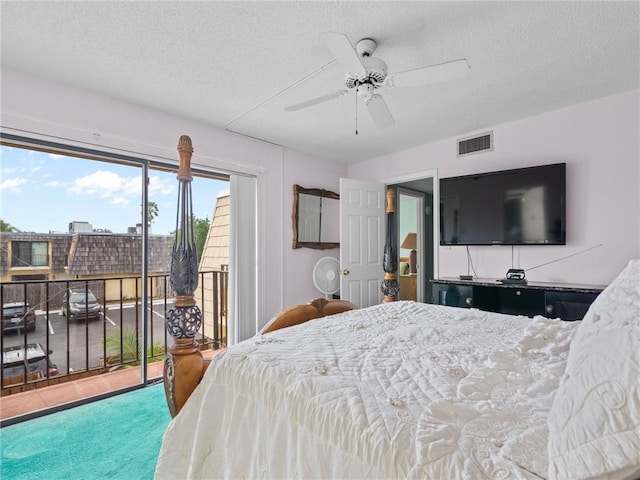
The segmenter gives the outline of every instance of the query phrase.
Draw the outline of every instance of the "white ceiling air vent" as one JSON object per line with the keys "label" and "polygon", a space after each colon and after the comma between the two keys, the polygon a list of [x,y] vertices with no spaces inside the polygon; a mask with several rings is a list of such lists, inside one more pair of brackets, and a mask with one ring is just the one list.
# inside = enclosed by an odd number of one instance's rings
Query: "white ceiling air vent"
{"label": "white ceiling air vent", "polygon": [[458,140],[458,152],[457,156],[459,157],[471,154],[493,150],[493,132],[487,132],[487,133],[472,137],[461,139]]}

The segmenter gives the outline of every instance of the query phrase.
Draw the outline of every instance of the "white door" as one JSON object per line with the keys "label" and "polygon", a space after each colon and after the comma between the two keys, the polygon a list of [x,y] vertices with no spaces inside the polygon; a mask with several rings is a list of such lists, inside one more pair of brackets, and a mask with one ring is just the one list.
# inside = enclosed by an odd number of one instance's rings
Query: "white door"
{"label": "white door", "polygon": [[341,298],[352,302],[361,308],[381,303],[381,283],[384,277],[382,262],[385,233],[386,192],[384,184],[341,178],[340,183],[340,261],[342,273],[340,286]]}

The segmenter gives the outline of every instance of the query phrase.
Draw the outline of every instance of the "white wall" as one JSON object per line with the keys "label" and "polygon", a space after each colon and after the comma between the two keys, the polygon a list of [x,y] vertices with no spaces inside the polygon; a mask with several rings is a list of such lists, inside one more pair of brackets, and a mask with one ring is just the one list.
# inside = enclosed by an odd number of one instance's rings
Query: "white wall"
{"label": "white wall", "polygon": [[57,141],[66,144],[80,145],[99,150],[114,151],[138,156],[160,158],[169,163],[178,164],[177,143],[181,134],[190,135],[194,148],[192,166],[201,166],[225,173],[239,173],[256,175],[258,179],[258,204],[259,214],[258,237],[258,267],[259,323],[263,324],[284,307],[316,296],[310,272],[319,251],[295,251],[291,250],[292,232],[291,226],[292,184],[298,183],[304,186],[337,189],[340,177],[346,173],[346,166],[325,162],[275,145],[210,127],[205,125],[69,86],[35,77],[15,70],[2,67],[0,126],[3,132]]}
{"label": "white wall", "polygon": [[[464,132],[459,136],[353,165],[348,168],[349,177],[379,181],[436,167],[440,178],[450,176],[561,162],[567,162],[567,246],[523,246],[514,248],[515,267],[528,268],[583,251],[597,245],[602,246],[559,262],[532,270],[526,276],[531,281],[565,282],[591,284],[608,284],[631,259],[640,257],[640,90],[635,90],[617,95],[473,132]],[[479,277],[501,278],[511,266],[511,246],[479,247],[469,247]],[[488,130],[494,130],[494,151],[456,158],[456,139]],[[468,271],[465,247],[439,247],[439,276],[457,276]]]}
{"label": "white wall", "polygon": [[[347,168],[345,164],[327,161],[320,161],[316,158],[290,150],[285,150],[284,159],[284,174],[283,181],[285,197],[284,206],[284,215],[285,219],[284,234],[285,253],[284,259],[285,283],[284,295],[285,305],[293,305],[303,303],[324,295],[315,288],[312,278],[312,273],[316,262],[322,257],[329,256],[339,259],[339,249],[332,249],[320,250],[305,248],[294,249],[291,247],[293,238],[292,220],[293,194],[292,184],[298,184],[306,188],[323,188],[339,194],[339,177],[346,177]],[[335,217],[334,221],[339,231],[339,217]]]}
{"label": "white wall", "polygon": [[[604,284],[609,282],[629,260],[640,256],[639,90],[634,91],[494,127],[494,151],[457,160],[455,153],[455,138],[445,140],[350,166],[323,161],[301,153],[124,102],[3,68],[0,124],[4,132],[46,137],[106,150],[121,149],[128,153],[160,157],[177,165],[176,145],[180,134],[190,134],[194,145],[193,166],[205,166],[219,171],[254,174],[258,176],[259,240],[259,320],[261,324],[283,308],[318,296],[311,277],[313,266],[322,255],[339,256],[338,250],[291,249],[292,184],[338,191],[340,176],[377,181],[437,168],[441,177],[564,161],[568,164],[567,246],[550,247],[518,247],[516,266],[529,267],[575,253],[601,243],[602,247],[552,265],[533,270],[527,275],[530,280]],[[478,275],[501,278],[511,265],[511,247],[471,247]],[[455,276],[467,270],[464,246],[439,250],[439,276]]]}

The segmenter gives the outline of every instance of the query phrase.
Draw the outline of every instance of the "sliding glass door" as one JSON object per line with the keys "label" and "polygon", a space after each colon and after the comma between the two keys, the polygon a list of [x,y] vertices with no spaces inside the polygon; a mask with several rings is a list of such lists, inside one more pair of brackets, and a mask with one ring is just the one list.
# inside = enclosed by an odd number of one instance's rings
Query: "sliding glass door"
{"label": "sliding glass door", "polygon": [[[27,392],[42,393],[41,388],[58,389],[57,403],[74,402],[141,384],[161,376],[164,353],[171,341],[165,333],[164,318],[174,299],[168,281],[170,251],[175,231],[177,185],[175,167],[142,159],[47,143],[32,143],[3,136],[1,193],[3,210],[0,219],[0,299],[3,309],[0,347],[3,351],[2,394],[8,400],[11,395]],[[229,193],[227,176],[201,171],[194,173],[193,190],[194,220],[200,265],[200,286],[196,296],[205,315],[205,327],[198,338],[204,348],[217,348],[226,343]]]}

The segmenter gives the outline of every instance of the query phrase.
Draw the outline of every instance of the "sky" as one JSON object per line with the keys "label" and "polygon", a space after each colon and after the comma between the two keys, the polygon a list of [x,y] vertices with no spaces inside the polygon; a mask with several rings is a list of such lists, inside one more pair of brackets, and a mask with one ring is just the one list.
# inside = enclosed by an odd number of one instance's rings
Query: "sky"
{"label": "sky", "polygon": [[[89,222],[96,229],[107,229],[115,233],[127,233],[127,229],[141,222],[141,210],[142,172],[141,168],[11,147],[2,145],[0,149],[0,219],[21,231],[41,233],[68,233],[70,222],[77,221]],[[152,234],[169,234],[175,230],[178,184],[175,172],[149,170],[149,201],[158,204],[158,214],[151,226]],[[192,183],[193,211],[196,218],[212,220],[218,192],[228,193],[229,183],[195,176]]]}

